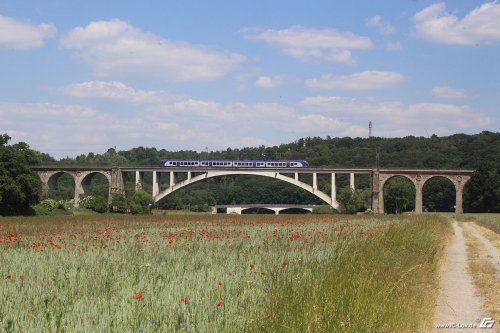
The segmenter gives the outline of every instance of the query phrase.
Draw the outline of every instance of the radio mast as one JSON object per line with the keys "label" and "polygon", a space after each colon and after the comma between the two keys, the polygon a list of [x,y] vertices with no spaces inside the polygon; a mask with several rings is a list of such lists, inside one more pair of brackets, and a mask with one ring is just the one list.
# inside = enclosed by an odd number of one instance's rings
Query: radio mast
{"label": "radio mast", "polygon": [[369,121],[369,138],[373,137],[372,136],[372,121]]}

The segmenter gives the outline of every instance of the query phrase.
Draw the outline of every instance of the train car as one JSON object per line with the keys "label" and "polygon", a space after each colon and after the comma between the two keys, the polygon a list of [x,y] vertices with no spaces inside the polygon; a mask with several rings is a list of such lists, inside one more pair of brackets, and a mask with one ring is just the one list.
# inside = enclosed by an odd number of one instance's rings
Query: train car
{"label": "train car", "polygon": [[269,160],[162,160],[159,166],[174,168],[308,168],[309,166],[308,162],[301,160],[275,160],[277,161]]}

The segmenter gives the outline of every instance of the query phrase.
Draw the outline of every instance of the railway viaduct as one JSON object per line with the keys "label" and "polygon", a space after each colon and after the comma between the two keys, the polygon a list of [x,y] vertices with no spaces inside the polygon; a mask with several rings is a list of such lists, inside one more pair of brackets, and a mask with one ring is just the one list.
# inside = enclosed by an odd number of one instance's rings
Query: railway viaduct
{"label": "railway viaduct", "polygon": [[[456,196],[455,212],[463,213],[463,190],[465,185],[470,178],[474,170],[441,170],[409,169],[332,169],[320,168],[289,169],[277,168],[249,169],[227,168],[195,168],[189,169],[181,168],[143,167],[65,167],[37,166],[32,168],[38,173],[42,183],[42,193],[47,194],[56,187],[58,178],[64,174],[68,174],[73,178],[75,185],[74,200],[77,205],[81,197],[89,192],[91,179],[97,174],[101,174],[108,180],[109,188],[109,201],[114,193],[124,193],[124,187],[123,174],[132,172],[135,176],[136,189],[143,188],[144,173],[152,173],[152,195],[156,203],[180,189],[199,181],[215,177],[234,175],[253,175],[277,179],[297,186],[315,195],[332,207],[338,210],[340,206],[337,200],[336,176],[340,174],[349,174],[350,189],[355,189],[355,175],[370,175],[371,181],[371,207],[374,213],[384,213],[384,185],[391,177],[402,176],[407,178],[414,184],[416,192],[415,205],[415,213],[422,213],[423,209],[422,196],[423,188],[426,182],[435,177],[442,177],[451,181],[455,188]],[[325,193],[318,188],[318,175],[326,175],[331,183],[331,193]],[[308,182],[302,178],[313,179]]]}

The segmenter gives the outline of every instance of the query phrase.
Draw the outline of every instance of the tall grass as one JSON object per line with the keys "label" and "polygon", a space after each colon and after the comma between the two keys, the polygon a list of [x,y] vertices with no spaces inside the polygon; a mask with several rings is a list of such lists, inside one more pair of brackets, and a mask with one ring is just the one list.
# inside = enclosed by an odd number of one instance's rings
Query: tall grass
{"label": "tall grass", "polygon": [[481,214],[477,213],[475,214],[469,213],[457,216],[457,220],[466,222],[469,221],[473,221],[480,225],[489,229],[495,232],[495,233],[500,234],[500,214],[488,213],[483,213]]}
{"label": "tall grass", "polygon": [[438,262],[444,243],[444,237],[450,229],[445,218],[436,216],[420,217],[408,222],[391,225],[384,233],[367,238],[352,244],[336,259],[328,262],[311,262],[290,274],[276,277],[274,281],[274,288],[263,319],[257,326],[257,331],[270,332],[428,332],[432,330]]}
{"label": "tall grass", "polygon": [[[445,225],[443,221],[430,221],[405,217],[361,217],[352,220],[339,216],[322,217],[316,216],[199,216],[102,217],[85,216],[38,218],[0,218],[0,330],[18,332],[187,332],[312,331],[404,331],[405,327],[421,327],[421,321],[428,316],[431,298],[423,299],[433,284],[436,255]],[[409,323],[395,325],[395,315],[398,310]],[[415,318],[409,318],[406,310],[412,306]]]}

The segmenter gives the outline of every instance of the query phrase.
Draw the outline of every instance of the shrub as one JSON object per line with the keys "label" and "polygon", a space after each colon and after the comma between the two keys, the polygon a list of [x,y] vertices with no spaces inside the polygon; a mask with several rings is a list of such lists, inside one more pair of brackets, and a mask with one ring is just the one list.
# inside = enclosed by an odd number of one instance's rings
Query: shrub
{"label": "shrub", "polygon": [[107,199],[101,196],[96,196],[88,195],[90,196],[86,196],[80,200],[79,205],[82,208],[90,209],[91,210],[99,213],[103,213],[107,211],[108,207]]}
{"label": "shrub", "polygon": [[322,205],[320,206],[314,207],[312,213],[315,214],[332,214],[335,212],[333,208],[331,206],[327,205]]}
{"label": "shrub", "polygon": [[138,190],[133,194],[128,203],[129,209],[132,214],[150,214],[152,205],[154,201],[152,196],[146,192],[142,190]]}
{"label": "shrub", "polygon": [[112,198],[110,206],[110,211],[118,213],[126,213],[128,209],[128,204],[124,194],[120,193],[116,193],[112,195]]}

